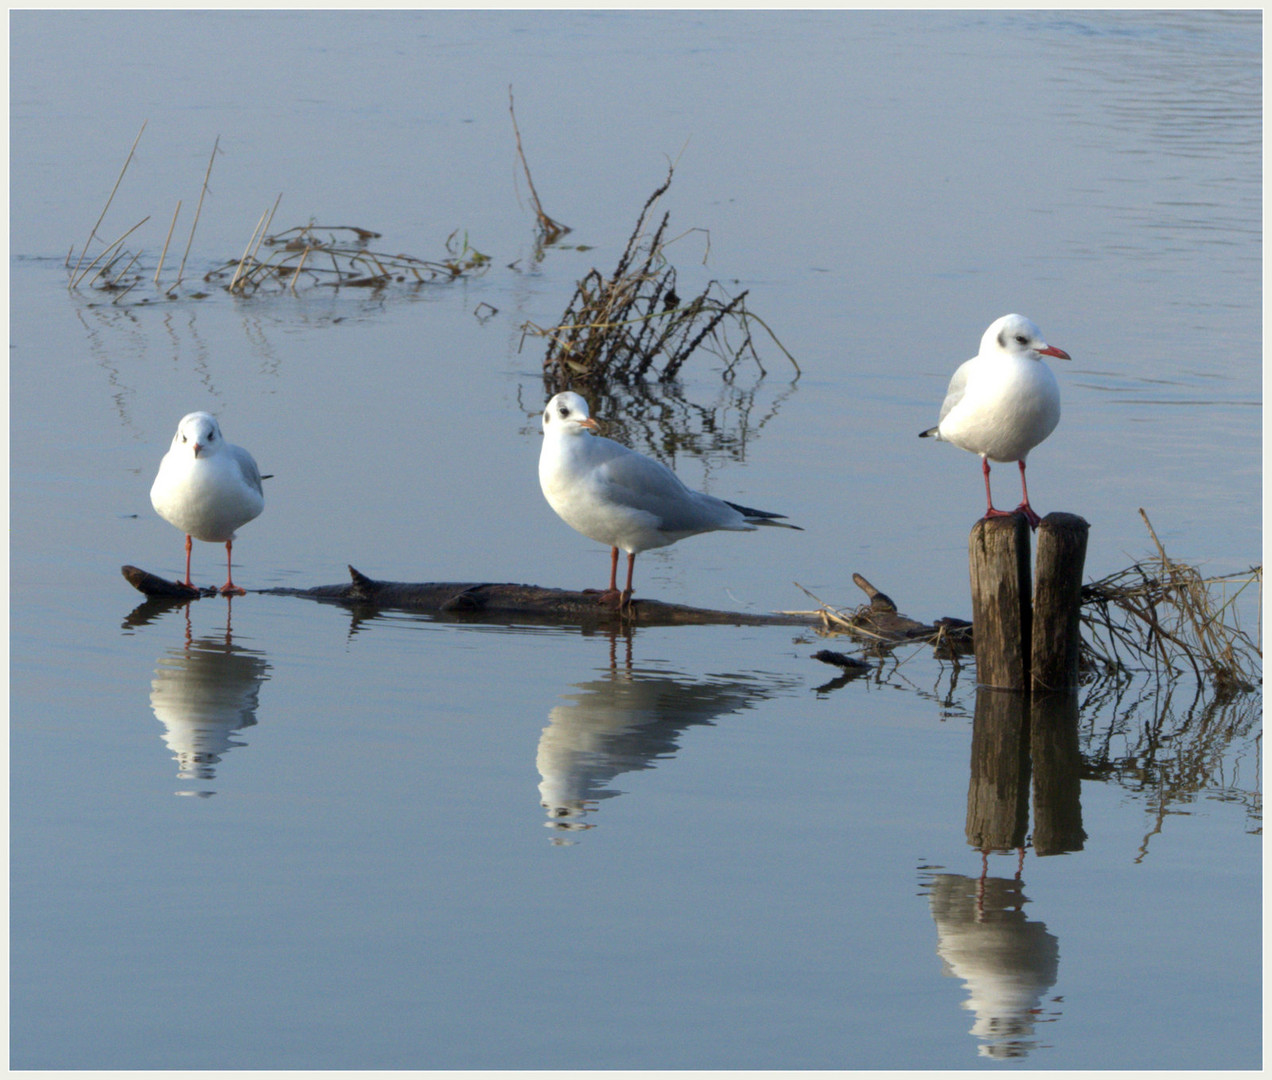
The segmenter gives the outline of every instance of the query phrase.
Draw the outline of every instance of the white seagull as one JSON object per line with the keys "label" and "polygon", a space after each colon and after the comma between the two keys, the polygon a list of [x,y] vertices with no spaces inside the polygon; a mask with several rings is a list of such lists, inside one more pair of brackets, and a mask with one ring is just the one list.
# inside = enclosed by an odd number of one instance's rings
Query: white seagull
{"label": "white seagull", "polygon": [[238,446],[225,442],[216,419],[207,412],[192,412],[182,418],[150,491],[151,502],[159,515],[186,534],[186,585],[191,587],[190,566],[192,539],[225,544],[227,556],[227,580],[221,591],[224,595],[243,594],[246,590],[234,585],[230,568],[234,530],[257,517],[264,508],[262,478],[252,454]]}
{"label": "white seagull", "polygon": [[[587,537],[611,547],[611,569],[608,587],[598,599],[624,607],[631,601],[634,556],[644,550],[668,545],[695,534],[718,530],[754,531],[758,525],[778,525],[782,515],[747,508],[689,489],[667,466],[595,433],[599,426],[590,416],[586,401],[577,393],[567,391],[553,396],[544,410],[542,423],[544,436],[539,463],[539,476],[543,494],[554,511],[569,525]],[[619,594],[616,579],[619,548],[628,553],[625,589]]]}
{"label": "white seagull", "polygon": [[993,322],[983,334],[978,355],[963,363],[952,376],[940,413],[938,425],[920,433],[920,437],[935,437],[982,456],[988,510],[984,517],[1010,516],[1011,512],[994,509],[990,493],[989,460],[1019,462],[1023,499],[1015,512],[1023,512],[1033,529],[1041,522],[1030,505],[1025,476],[1027,453],[1051,434],[1060,419],[1060,393],[1055,377],[1041,356],[1071,359],[1064,350],[1047,345],[1037,325],[1023,316],[1011,313]]}

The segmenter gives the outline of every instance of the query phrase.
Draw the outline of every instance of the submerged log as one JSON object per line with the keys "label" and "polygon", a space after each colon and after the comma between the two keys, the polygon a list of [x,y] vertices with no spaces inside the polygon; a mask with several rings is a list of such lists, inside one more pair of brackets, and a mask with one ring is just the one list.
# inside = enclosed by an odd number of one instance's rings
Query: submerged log
{"label": "submerged log", "polygon": [[[597,594],[529,585],[504,583],[416,583],[377,581],[348,566],[351,582],[303,589],[280,587],[249,591],[259,594],[305,598],[364,610],[387,609],[458,618],[469,617],[495,621],[521,619],[576,625],[777,625],[808,626],[812,617],[781,614],[756,614],[697,608],[635,597],[623,612],[597,602]],[[214,594],[215,590],[193,589],[127,565],[121,573],[136,588],[149,597],[193,598]]]}
{"label": "submerged log", "polygon": [[[623,613],[599,602],[597,593],[509,583],[412,583],[374,580],[349,565],[350,582],[306,588],[278,587],[248,591],[263,595],[289,596],[336,604],[363,612],[383,609],[493,622],[529,621],[561,625],[602,626],[648,626],[705,625],[826,627],[844,630],[879,647],[926,642],[936,647],[940,655],[970,653],[971,624],[949,616],[928,624],[899,613],[893,601],[858,573],[852,579],[870,597],[870,603],[848,614],[820,611],[762,614],[699,608],[635,597]],[[177,602],[218,595],[216,588],[192,588],[129,565],[121,569],[127,582],[151,599]],[[842,654],[826,652],[815,657],[838,666],[857,666],[862,661],[841,659]]]}

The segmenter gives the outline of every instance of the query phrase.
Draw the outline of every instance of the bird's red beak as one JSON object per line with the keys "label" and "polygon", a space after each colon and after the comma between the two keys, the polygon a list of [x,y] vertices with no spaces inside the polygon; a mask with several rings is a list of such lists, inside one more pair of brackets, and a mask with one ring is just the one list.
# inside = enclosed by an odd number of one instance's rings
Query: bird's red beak
{"label": "bird's red beak", "polygon": [[203,445],[196,441],[193,445],[193,452],[196,459],[200,454],[203,449]]}
{"label": "bird's red beak", "polygon": [[1063,350],[1056,347],[1048,346],[1037,351],[1041,354],[1067,360],[1071,360],[1070,355]]}
{"label": "bird's red beak", "polygon": [[586,417],[579,422],[581,426],[595,433],[599,433],[599,426],[596,420],[590,417]]}

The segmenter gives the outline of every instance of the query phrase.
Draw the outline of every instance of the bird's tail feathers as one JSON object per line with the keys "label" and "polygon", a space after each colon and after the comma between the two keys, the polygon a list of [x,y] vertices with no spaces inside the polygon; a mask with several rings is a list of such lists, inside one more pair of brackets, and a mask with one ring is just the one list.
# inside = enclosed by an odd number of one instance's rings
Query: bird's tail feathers
{"label": "bird's tail feathers", "polygon": [[749,525],[769,526],[782,527],[802,531],[802,527],[788,523],[784,521],[785,515],[758,510],[750,508],[724,500],[726,504],[743,515]]}
{"label": "bird's tail feathers", "polygon": [[919,437],[931,437],[940,440],[939,430],[939,426],[935,426],[919,433]]}

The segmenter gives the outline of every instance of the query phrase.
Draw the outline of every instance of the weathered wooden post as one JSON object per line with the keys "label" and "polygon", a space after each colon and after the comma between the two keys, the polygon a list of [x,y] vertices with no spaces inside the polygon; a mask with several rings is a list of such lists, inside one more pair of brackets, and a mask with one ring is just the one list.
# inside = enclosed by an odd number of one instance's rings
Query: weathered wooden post
{"label": "weathered wooden post", "polygon": [[1081,585],[1089,524],[1077,515],[1056,512],[1048,515],[1039,526],[1037,564],[1031,588],[1030,530],[1022,514],[979,520],[973,527],[969,544],[975,655],[979,685],[1019,691],[1064,689],[1077,686],[1080,643]]}
{"label": "weathered wooden post", "polygon": [[978,684],[976,713],[973,725],[971,775],[968,799],[967,838],[979,850],[1023,845],[1027,827],[1030,771],[1034,780],[1034,848],[1040,854],[1080,849],[1083,841],[1080,800],[1080,756],[1077,750],[1077,688],[1079,670],[1081,585],[1089,525],[1074,514],[1051,513],[1039,524],[1037,562],[1031,587],[1030,529],[1022,514],[978,520],[969,540],[974,642]]}
{"label": "weathered wooden post", "polygon": [[985,518],[977,521],[972,530],[969,545],[970,550],[973,632],[978,685],[1025,692],[1029,689],[1029,666],[1031,631],[1031,587],[1029,526],[1022,513],[1006,517]]}
{"label": "weathered wooden post", "polygon": [[1080,622],[1082,578],[1089,526],[1083,518],[1073,514],[1052,512],[1039,525],[1033,603],[1030,679],[1034,692],[1075,688],[1078,684],[1080,645]]}

